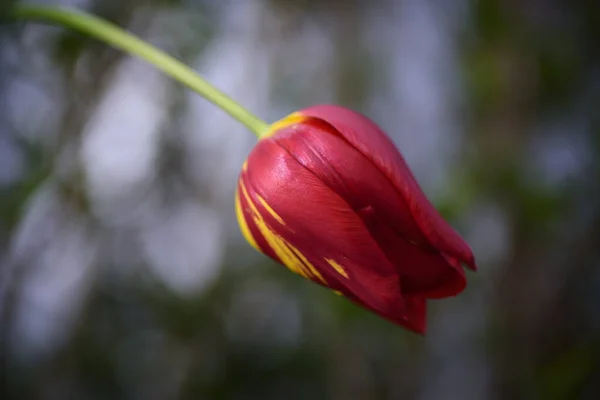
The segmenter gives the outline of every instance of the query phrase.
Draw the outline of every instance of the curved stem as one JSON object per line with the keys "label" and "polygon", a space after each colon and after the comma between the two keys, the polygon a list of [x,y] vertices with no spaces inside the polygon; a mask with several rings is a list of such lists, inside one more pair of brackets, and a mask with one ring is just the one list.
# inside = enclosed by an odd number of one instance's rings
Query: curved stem
{"label": "curved stem", "polygon": [[105,42],[129,54],[134,55],[150,63],[165,73],[198,93],[243,124],[259,138],[268,130],[269,124],[259,118],[247,110],[232,99],[206,81],[186,65],[153,46],[130,34],[118,27],[106,21],[92,15],[77,11],[51,7],[22,6],[16,8],[12,15],[17,18],[39,20],[67,27]]}

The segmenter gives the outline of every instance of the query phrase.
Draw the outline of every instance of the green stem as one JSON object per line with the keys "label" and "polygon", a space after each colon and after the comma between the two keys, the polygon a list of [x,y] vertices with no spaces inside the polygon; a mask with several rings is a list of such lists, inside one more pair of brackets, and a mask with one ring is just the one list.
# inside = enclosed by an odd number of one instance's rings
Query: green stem
{"label": "green stem", "polygon": [[129,54],[137,56],[153,65],[168,75],[192,89],[210,101],[247,127],[259,138],[268,130],[269,124],[251,113],[225,94],[217,89],[202,78],[189,67],[160,50],[154,47],[114,25],[97,17],[82,12],[51,7],[24,7],[17,7],[13,14],[15,18],[38,20],[64,26],[83,33],[107,43]]}

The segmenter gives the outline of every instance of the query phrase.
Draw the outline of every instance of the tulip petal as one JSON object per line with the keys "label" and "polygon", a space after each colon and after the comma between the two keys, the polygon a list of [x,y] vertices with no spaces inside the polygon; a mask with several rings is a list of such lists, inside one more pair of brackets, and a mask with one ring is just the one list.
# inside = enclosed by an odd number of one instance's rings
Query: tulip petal
{"label": "tulip petal", "polygon": [[262,234],[255,218],[253,218],[253,209],[248,199],[247,192],[240,179],[238,183],[238,187],[236,193],[236,212],[241,231],[246,240],[258,251],[281,263],[282,261],[271,247],[270,247],[268,242]]}
{"label": "tulip petal", "polygon": [[428,251],[405,240],[399,240],[397,235],[382,218],[377,216],[371,207],[358,212],[381,248],[392,263],[401,266],[402,276],[402,293],[407,296],[418,295],[431,299],[438,299],[456,295],[463,291],[467,283],[465,273],[459,261],[436,251]]}
{"label": "tulip petal", "polygon": [[412,296],[404,297],[404,307],[400,308],[388,313],[383,313],[366,305],[355,299],[350,295],[346,295],[349,299],[373,311],[389,321],[400,325],[410,330],[420,334],[425,334],[427,329],[427,308],[426,299],[419,296]]}
{"label": "tulip petal", "polygon": [[[412,217],[407,204],[389,180],[368,160],[362,154],[336,135],[335,129],[319,119],[313,118],[303,121],[301,132],[283,127],[273,139],[302,165],[333,191],[343,198],[354,211],[358,214],[377,244],[396,268],[401,277],[403,293],[419,294],[429,298],[438,298],[456,295],[465,288],[466,282],[463,269],[459,263],[448,263],[444,257],[429,244]],[[390,218],[395,218],[396,223],[402,223],[395,231],[389,224]]]}
{"label": "tulip petal", "polygon": [[[366,117],[345,108],[333,105],[318,105],[300,111],[302,115],[317,117],[325,120],[336,128],[348,142],[376,165],[381,171],[395,186],[407,203],[417,224],[428,239],[429,243],[440,251],[463,262],[472,269],[476,269],[474,257],[468,245],[438,213],[423,193],[403,158],[393,143],[381,129]],[[402,221],[396,221],[392,219],[390,223],[394,224],[394,229],[402,228]]]}
{"label": "tulip petal", "polygon": [[[424,315],[418,315],[419,311],[425,312],[425,308],[406,308],[401,291],[401,283],[397,269],[390,262],[374,240],[360,218],[348,204],[313,174],[301,165],[286,151],[271,139],[262,139],[248,158],[248,170],[242,173],[240,181],[248,195],[249,203],[261,220],[256,223],[265,227],[259,229],[263,237],[273,234],[293,249],[295,254],[318,271],[322,280],[311,275],[307,277],[336,291],[391,320],[410,329],[418,331],[423,327]],[[292,261],[281,256],[276,244],[266,238],[269,245],[280,261],[293,271],[298,272]]]}

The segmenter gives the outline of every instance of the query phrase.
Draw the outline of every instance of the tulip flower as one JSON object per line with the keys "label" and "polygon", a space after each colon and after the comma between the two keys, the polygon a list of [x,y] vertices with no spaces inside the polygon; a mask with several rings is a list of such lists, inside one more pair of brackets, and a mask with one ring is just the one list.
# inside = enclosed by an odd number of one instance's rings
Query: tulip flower
{"label": "tulip flower", "polygon": [[397,324],[422,334],[426,329],[426,300],[455,296],[466,287],[466,279],[462,264],[475,269],[474,257],[468,245],[442,218],[424,195],[404,160],[391,141],[377,125],[362,115],[338,106],[320,105],[294,113],[274,124],[253,149],[242,169],[237,188],[236,211],[243,235],[253,247],[300,275],[338,293]]}
{"label": "tulip flower", "polygon": [[426,331],[426,301],[457,295],[466,287],[464,264],[475,271],[475,261],[469,246],[439,215],[423,193],[399,152],[378,126],[365,117],[342,107],[324,105],[308,108],[269,125],[211,85],[191,69],[160,50],[104,20],[82,12],[51,7],[21,6],[12,13],[14,18],[37,20],[64,26],[96,38],[150,63],[215,104],[256,134],[259,141],[244,164],[239,178],[236,199],[236,211],[242,233],[253,247],[300,275],[338,293],[393,322],[419,333]]}

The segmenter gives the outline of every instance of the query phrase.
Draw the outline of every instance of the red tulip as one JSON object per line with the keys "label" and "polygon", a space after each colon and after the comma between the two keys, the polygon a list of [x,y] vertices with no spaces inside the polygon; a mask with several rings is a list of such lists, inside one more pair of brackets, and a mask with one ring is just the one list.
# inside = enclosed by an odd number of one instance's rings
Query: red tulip
{"label": "red tulip", "polygon": [[426,301],[456,295],[466,287],[463,263],[475,271],[476,267],[472,252],[468,245],[440,216],[423,193],[401,155],[383,131],[366,117],[338,106],[319,105],[294,113],[273,124],[269,133],[263,137],[249,155],[240,175],[236,199],[236,211],[242,232],[252,246],[302,276],[340,294],[398,324],[419,333],[426,333]]}

